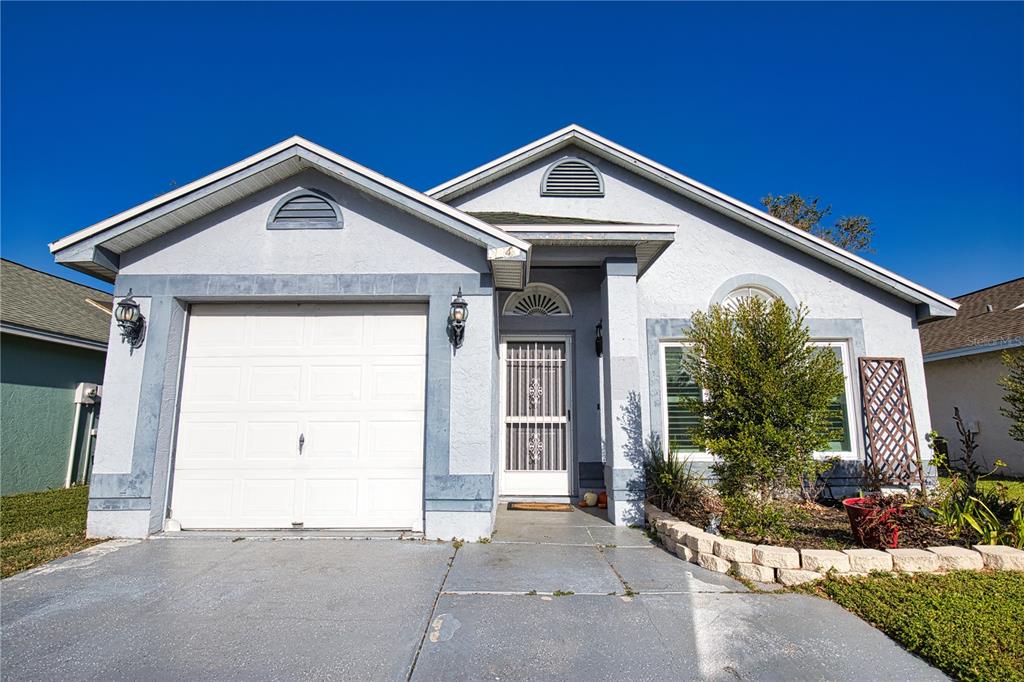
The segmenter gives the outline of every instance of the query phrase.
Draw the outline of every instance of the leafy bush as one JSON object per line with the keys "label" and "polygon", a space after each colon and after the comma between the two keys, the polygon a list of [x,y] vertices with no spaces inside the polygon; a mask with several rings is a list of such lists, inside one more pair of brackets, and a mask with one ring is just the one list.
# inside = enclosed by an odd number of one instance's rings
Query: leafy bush
{"label": "leafy bush", "polygon": [[725,510],[724,517],[724,525],[737,530],[747,536],[755,537],[764,542],[778,542],[788,540],[792,535],[785,512],[780,506],[773,502],[758,504],[747,495],[733,494],[723,498]]}
{"label": "leafy bush", "polygon": [[812,453],[824,450],[837,435],[829,426],[830,406],[842,391],[844,382],[840,363],[831,350],[810,345],[810,335],[804,324],[806,309],[791,310],[783,302],[748,297],[731,306],[712,306],[708,312],[694,312],[690,337],[696,350],[683,358],[682,368],[704,392],[704,398],[684,398],[686,406],[700,417],[691,432],[695,445],[720,457],[713,467],[717,480],[716,486],[724,497],[746,498],[770,524],[770,502],[785,490],[797,490],[805,479],[814,481],[831,463],[817,461]]}

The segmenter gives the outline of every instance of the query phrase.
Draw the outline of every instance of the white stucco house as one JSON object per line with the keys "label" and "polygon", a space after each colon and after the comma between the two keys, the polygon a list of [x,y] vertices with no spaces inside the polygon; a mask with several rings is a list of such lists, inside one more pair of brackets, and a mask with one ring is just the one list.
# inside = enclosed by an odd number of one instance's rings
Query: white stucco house
{"label": "white stucco house", "polygon": [[950,455],[953,460],[961,456],[959,434],[954,421],[954,408],[959,408],[965,426],[975,432],[978,445],[975,455],[987,472],[994,469],[999,459],[1007,465],[998,469],[999,474],[1024,475],[1024,445],[1010,437],[1011,421],[1000,412],[1005,407],[1004,390],[997,382],[1009,373],[1002,360],[1003,352],[1024,353],[1024,278],[1019,278],[955,298],[960,307],[955,317],[938,320],[922,326],[921,335],[932,427],[948,440]]}
{"label": "white stucco house", "polygon": [[640,522],[642,438],[652,433],[700,464],[711,458],[687,447],[686,415],[672,398],[688,388],[666,375],[665,366],[684,349],[691,313],[732,296],[762,295],[809,307],[808,324],[816,342],[833,346],[846,368],[847,384],[836,411],[844,436],[832,449],[848,466],[836,475],[853,477],[869,452],[858,363],[865,358],[903,359],[898,395],[914,408],[901,414],[906,434],[920,440],[930,428],[918,323],[956,313],[956,303],[578,126],[569,126],[423,193],[413,190],[299,136],[51,244],[56,261],[115,283],[116,302],[130,294],[143,315],[144,336],[132,346],[114,328],[104,382],[105,410],[95,457],[87,531],[94,536],[143,536],[169,528],[376,528],[421,531],[431,538],[488,536],[500,497],[573,498],[585,490],[607,489],[609,518],[620,524]]}

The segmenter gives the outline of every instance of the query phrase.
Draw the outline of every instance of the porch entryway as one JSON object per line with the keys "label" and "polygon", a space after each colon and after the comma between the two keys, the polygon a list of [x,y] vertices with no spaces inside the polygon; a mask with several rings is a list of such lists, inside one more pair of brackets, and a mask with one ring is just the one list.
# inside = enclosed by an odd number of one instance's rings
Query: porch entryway
{"label": "porch entryway", "polygon": [[571,495],[572,439],[570,424],[572,411],[571,338],[565,334],[528,337],[504,337],[501,345],[502,367],[502,403],[503,425],[501,459],[504,466],[500,476],[500,494],[506,496],[564,497]]}

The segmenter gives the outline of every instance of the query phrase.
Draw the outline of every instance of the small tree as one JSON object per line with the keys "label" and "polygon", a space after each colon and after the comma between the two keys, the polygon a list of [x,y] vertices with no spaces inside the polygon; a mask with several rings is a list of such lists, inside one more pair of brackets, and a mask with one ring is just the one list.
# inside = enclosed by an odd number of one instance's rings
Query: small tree
{"label": "small tree", "polygon": [[686,406],[701,417],[691,432],[696,445],[721,458],[713,467],[721,494],[749,496],[763,510],[784,488],[797,489],[804,477],[816,478],[829,465],[815,461],[813,453],[824,450],[836,435],[829,425],[830,407],[845,385],[839,360],[830,349],[812,346],[804,321],[807,309],[790,310],[783,302],[749,298],[727,307],[715,305],[707,312],[694,313],[690,336],[695,349],[682,360],[683,370],[705,391],[704,399],[686,398]]}
{"label": "small tree", "polygon": [[865,216],[846,216],[838,218],[831,226],[822,225],[822,221],[832,213],[831,205],[819,206],[820,197],[806,198],[798,194],[780,195],[769,194],[760,201],[769,214],[849,251],[856,252],[871,252],[871,242],[874,232],[871,219]]}
{"label": "small tree", "polygon": [[1003,400],[1008,404],[1000,408],[1001,413],[1012,422],[1009,431],[1010,437],[1019,442],[1024,442],[1024,352],[1012,353],[1007,351],[1002,354],[1002,361],[1008,371],[1007,375],[999,379],[999,383],[1005,390]]}

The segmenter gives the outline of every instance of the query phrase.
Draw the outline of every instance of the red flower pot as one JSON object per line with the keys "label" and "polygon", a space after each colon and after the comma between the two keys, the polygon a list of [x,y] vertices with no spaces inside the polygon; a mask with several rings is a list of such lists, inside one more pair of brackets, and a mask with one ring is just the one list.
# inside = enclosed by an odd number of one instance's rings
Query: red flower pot
{"label": "red flower pot", "polygon": [[847,512],[853,534],[858,543],[865,547],[874,548],[884,547],[889,548],[898,548],[899,528],[893,521],[894,517],[902,515],[902,509],[880,506],[879,501],[872,498],[848,498],[842,502]]}

